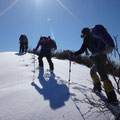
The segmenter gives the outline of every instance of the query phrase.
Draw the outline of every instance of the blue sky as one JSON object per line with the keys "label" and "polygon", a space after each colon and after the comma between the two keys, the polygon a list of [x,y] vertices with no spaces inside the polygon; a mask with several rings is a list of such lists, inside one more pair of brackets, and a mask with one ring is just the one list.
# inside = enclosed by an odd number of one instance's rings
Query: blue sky
{"label": "blue sky", "polygon": [[22,34],[26,34],[29,40],[29,47],[34,48],[35,48],[40,37],[41,36],[52,36],[56,41],[58,48],[58,50],[67,50],[65,49],[73,50],[77,50],[81,47],[82,41],[80,37],[80,33],[84,26],[85,27],[91,27],[95,25],[96,24],[100,24],[104,25],[107,29],[111,36],[118,34],[118,41],[120,45],[120,27],[119,29],[120,23],[120,0],[0,0],[0,51],[18,51],[19,47],[19,36]]}

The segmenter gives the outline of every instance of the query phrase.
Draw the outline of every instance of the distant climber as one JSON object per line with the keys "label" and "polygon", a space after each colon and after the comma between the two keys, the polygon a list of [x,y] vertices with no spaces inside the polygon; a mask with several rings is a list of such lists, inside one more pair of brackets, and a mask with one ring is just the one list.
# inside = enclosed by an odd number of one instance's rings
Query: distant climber
{"label": "distant climber", "polygon": [[26,54],[28,47],[28,39],[26,35],[21,35],[19,39],[20,46],[19,51],[19,53],[24,53],[25,52]]}

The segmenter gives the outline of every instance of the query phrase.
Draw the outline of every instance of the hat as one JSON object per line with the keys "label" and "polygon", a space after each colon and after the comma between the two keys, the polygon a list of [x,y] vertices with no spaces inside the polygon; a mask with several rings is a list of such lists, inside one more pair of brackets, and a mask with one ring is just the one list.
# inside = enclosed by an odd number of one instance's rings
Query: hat
{"label": "hat", "polygon": [[81,37],[84,38],[84,36],[89,34],[90,33],[90,29],[88,28],[83,28],[81,32],[81,34],[82,32]]}

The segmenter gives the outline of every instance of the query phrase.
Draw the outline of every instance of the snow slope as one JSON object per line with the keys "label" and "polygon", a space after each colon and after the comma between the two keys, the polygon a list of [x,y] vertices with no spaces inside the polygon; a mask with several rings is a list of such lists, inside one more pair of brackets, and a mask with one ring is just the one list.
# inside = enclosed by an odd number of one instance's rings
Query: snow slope
{"label": "snow slope", "polygon": [[[38,68],[38,61],[37,57],[32,54],[26,53],[28,54],[19,54],[15,52],[1,52],[0,55],[0,120],[92,120],[94,119],[99,120],[114,119],[114,117],[110,111],[106,109],[101,110],[102,105],[104,104],[95,94],[91,92],[92,86],[92,82],[89,73],[89,68],[72,62],[71,81],[70,87],[68,85],[69,67],[69,60],[60,60],[53,58],[54,68],[55,66],[54,74],[50,74],[48,70],[49,66],[45,58],[44,59],[44,70]],[[95,103],[100,104],[100,106],[94,107]],[[93,99],[93,104],[92,106],[90,102]],[[107,111],[108,112],[104,112],[104,110]]]}

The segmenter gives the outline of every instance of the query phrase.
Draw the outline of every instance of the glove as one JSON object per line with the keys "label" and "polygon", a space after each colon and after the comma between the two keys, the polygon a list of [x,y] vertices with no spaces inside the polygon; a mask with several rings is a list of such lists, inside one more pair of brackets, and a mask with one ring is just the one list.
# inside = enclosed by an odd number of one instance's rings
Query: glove
{"label": "glove", "polygon": [[55,50],[54,48],[52,49],[51,50],[51,54],[54,54]]}
{"label": "glove", "polygon": [[70,51],[69,51],[68,55],[69,53],[69,57],[73,57],[74,55],[74,53]]}
{"label": "glove", "polygon": [[33,52],[34,53],[36,53],[36,49],[34,47]]}
{"label": "glove", "polygon": [[87,49],[86,50],[85,52],[86,56],[89,56],[89,53]]}
{"label": "glove", "polygon": [[33,51],[36,51],[36,48],[33,48]]}

